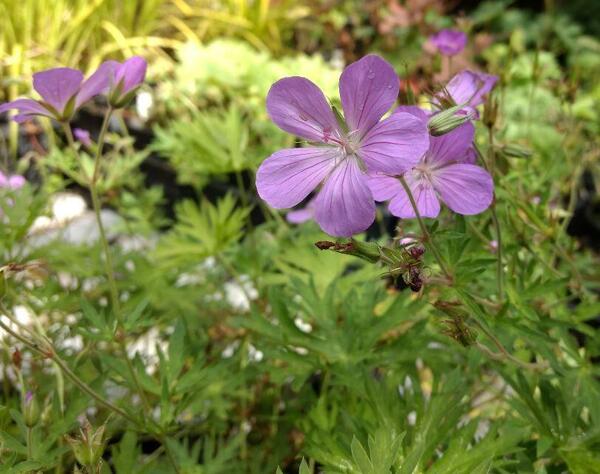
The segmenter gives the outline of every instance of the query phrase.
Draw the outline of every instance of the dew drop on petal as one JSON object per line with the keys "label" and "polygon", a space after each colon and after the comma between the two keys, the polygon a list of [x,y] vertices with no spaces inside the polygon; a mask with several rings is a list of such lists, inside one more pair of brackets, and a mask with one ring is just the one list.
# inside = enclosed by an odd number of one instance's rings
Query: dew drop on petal
{"label": "dew drop on petal", "polygon": [[367,77],[368,79],[373,80],[375,77],[375,73],[371,70],[369,70]]}

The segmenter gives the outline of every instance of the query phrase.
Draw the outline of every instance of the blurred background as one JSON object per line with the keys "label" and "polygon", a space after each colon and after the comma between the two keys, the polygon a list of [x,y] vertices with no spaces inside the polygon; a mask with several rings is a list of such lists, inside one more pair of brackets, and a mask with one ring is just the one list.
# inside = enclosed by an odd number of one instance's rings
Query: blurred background
{"label": "blurred background", "polygon": [[[401,102],[425,96],[463,68],[481,69],[502,76],[501,89],[509,89],[510,139],[537,138],[542,147],[554,142],[531,130],[544,125],[530,119],[535,113],[547,117],[568,101],[577,117],[597,118],[599,58],[600,3],[595,1],[551,1],[321,0],[125,0],[0,0],[2,27],[0,34],[0,100],[7,101],[30,93],[31,74],[49,67],[68,66],[91,72],[105,59],[121,59],[138,53],[150,62],[148,85],[120,123],[134,136],[137,150],[149,145],[151,153],[141,161],[148,184],[162,183],[169,203],[186,193],[187,184],[196,190],[225,181],[250,185],[258,162],[291,140],[268,122],[263,101],[271,84],[281,76],[299,74],[311,78],[332,98],[337,95],[337,80],[344,65],[372,51],[384,55],[403,77]],[[0,151],[8,160],[47,150],[55,139],[49,124],[36,122],[20,128],[4,122],[5,138]],[[439,56],[426,38],[443,28],[461,29],[469,34],[469,46],[450,62]],[[99,129],[104,105],[100,103],[81,112],[74,126],[90,130],[95,137]],[[30,168],[26,159],[20,165],[20,172]],[[29,169],[30,180],[37,171]],[[584,89],[592,94],[576,94]]]}

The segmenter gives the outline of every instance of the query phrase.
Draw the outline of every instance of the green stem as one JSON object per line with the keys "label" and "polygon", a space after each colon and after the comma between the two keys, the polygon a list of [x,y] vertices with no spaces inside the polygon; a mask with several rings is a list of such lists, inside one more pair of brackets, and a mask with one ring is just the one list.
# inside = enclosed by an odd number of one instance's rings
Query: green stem
{"label": "green stem", "polygon": [[[504,282],[503,259],[503,244],[500,223],[497,214],[495,196],[491,205],[492,222],[494,226],[494,230],[496,234],[497,248],[497,276],[498,298],[501,303],[504,298]],[[490,158],[489,163],[485,160],[478,146],[474,142],[473,146],[480,160],[484,166],[492,176],[492,180],[495,167],[495,157],[492,128],[489,128],[489,154]]]}
{"label": "green stem", "polygon": [[442,271],[450,282],[453,280],[452,274],[448,269],[439,251],[435,245],[431,236],[421,216],[411,191],[403,176],[400,176],[399,180],[408,196],[409,200],[414,211],[423,235],[423,238],[426,245],[432,252]]}
{"label": "green stem", "polygon": [[106,111],[101,128],[98,140],[95,157],[93,175],[91,180],[94,185],[98,179],[100,160],[102,154],[105,140],[105,136],[108,130],[108,127],[113,111],[112,107],[109,107]]}
{"label": "green stem", "polygon": [[70,124],[68,123],[70,122],[61,122],[62,127],[64,132],[67,139],[67,142],[69,146],[72,150],[75,150],[75,142]]}
{"label": "green stem", "polygon": [[499,349],[500,353],[495,353],[486,346],[478,342],[476,344],[477,348],[479,349],[491,358],[495,360],[508,360],[522,368],[530,370],[542,371],[548,368],[548,363],[530,363],[522,361],[514,356],[506,349],[495,335],[475,319],[471,319],[475,324],[493,343]]}
{"label": "green stem", "polygon": [[[89,185],[94,212],[99,231],[101,244],[103,249],[105,273],[108,279],[112,308],[119,327],[123,328],[123,317],[120,305],[117,285],[114,275],[114,266],[109,244],[104,226],[101,217],[101,205],[97,187],[101,159],[108,127],[113,110],[110,106],[106,112],[102,125],[98,140],[94,163],[94,170]],[[120,334],[118,338],[118,343],[133,381],[135,385],[144,406],[148,411],[151,408],[137,374],[127,353],[127,348],[123,339]]]}
{"label": "green stem", "polygon": [[27,457],[28,461],[32,461],[33,459],[33,443],[32,436],[33,432],[32,427],[27,427]]}
{"label": "green stem", "polygon": [[[89,184],[93,207],[100,235],[101,242],[104,254],[105,271],[108,279],[112,305],[117,323],[118,329],[123,329],[124,322],[118,295],[118,290],[114,276],[114,267],[111,253],[105,230],[101,218],[101,203],[98,195],[97,184],[99,176],[100,165],[105,139],[113,109],[109,107],[106,112],[99,135],[95,157],[93,174]],[[120,349],[126,362],[127,368],[146,411],[150,412],[152,408],[144,390],[131,360],[128,355],[126,346],[123,334],[119,334],[117,338]],[[176,473],[180,472],[179,468],[172,453],[166,441],[164,431],[161,427],[161,433],[158,437],[160,442],[164,445],[166,454]]]}
{"label": "green stem", "polygon": [[[2,321],[0,319],[0,328],[1,328],[24,344],[24,345],[45,358],[52,359],[65,375],[81,390],[89,395],[100,404],[113,411],[129,421],[139,426],[143,425],[135,418],[98,394],[77,376],[59,356],[53,346],[47,341],[44,343],[46,347],[42,348],[38,343],[29,340],[14,331]],[[8,311],[4,307],[0,305],[0,311],[12,321],[13,319]]]}
{"label": "green stem", "polygon": [[497,215],[495,203],[493,203],[491,209],[492,220],[493,222],[497,238],[497,274],[498,296],[499,301],[502,302],[504,298],[504,292],[503,283],[504,277],[503,264],[502,239],[501,230],[498,217]]}

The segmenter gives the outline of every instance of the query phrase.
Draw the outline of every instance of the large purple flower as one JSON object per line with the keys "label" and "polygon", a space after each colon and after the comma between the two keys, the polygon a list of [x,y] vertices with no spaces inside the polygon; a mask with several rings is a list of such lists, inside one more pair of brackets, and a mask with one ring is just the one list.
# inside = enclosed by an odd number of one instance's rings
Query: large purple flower
{"label": "large purple flower", "polygon": [[[420,156],[418,162],[413,168],[402,175],[411,191],[421,216],[435,218],[440,213],[440,199],[453,211],[465,215],[471,215],[483,212],[492,203],[494,187],[492,178],[486,170],[473,164],[467,163],[470,159],[469,152],[474,136],[474,125],[468,122],[446,134],[438,137],[431,137],[430,146],[426,153]],[[392,214],[401,218],[415,218],[415,213],[408,196],[398,177],[379,173],[372,175],[368,182],[376,201],[390,201],[389,209]],[[428,117],[424,111],[415,110],[413,106],[405,110],[426,122]]]}
{"label": "large purple flower", "polygon": [[33,74],[33,87],[41,97],[41,100],[22,98],[0,105],[0,114],[15,109],[19,112],[12,118],[17,122],[21,123],[35,116],[45,116],[61,121],[68,121],[81,106],[95,96],[101,93],[108,87],[110,69],[107,63],[103,63],[86,81],[80,71],[69,68],[56,68]]}
{"label": "large purple flower", "polygon": [[414,166],[429,145],[426,123],[409,114],[403,113],[395,114],[384,120],[379,121],[394,103],[398,95],[399,81],[391,65],[377,56],[369,55],[347,67],[341,75],[339,88],[346,124],[340,124],[322,92],[315,84],[303,77],[290,77],[279,80],[271,87],[267,99],[267,109],[272,120],[283,130],[308,140],[316,146],[280,150],[265,160],[258,169],[256,183],[260,197],[274,208],[290,208],[300,203],[314,190],[322,185],[314,201],[315,219],[323,230],[333,236],[347,237],[366,230],[375,219],[375,203],[368,185],[367,172],[376,173],[400,174]]}
{"label": "large purple flower", "polygon": [[467,35],[463,31],[448,29],[444,29],[430,36],[429,40],[438,50],[442,55],[451,56],[458,54],[464,49],[467,43]]}

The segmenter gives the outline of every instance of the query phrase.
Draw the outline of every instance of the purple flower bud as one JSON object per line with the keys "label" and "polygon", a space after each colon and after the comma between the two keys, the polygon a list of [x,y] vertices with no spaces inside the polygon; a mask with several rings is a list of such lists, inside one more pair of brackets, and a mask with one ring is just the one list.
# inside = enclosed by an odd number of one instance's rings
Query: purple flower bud
{"label": "purple flower bud", "polygon": [[442,55],[449,56],[453,56],[461,52],[465,47],[468,39],[466,33],[457,30],[445,29],[429,37],[429,41],[435,46]]}
{"label": "purple flower bud", "polygon": [[36,399],[34,395],[31,391],[27,391],[23,399],[22,409],[23,417],[24,422],[26,426],[31,428],[37,424],[40,418],[40,411],[39,406]]}
{"label": "purple flower bud", "polygon": [[112,69],[108,99],[112,107],[119,108],[124,107],[133,97],[138,88],[143,82],[145,78],[147,67],[147,62],[141,57],[135,56],[122,63],[112,61]]}
{"label": "purple flower bud", "polygon": [[77,128],[73,129],[73,133],[76,139],[77,140],[84,145],[88,147],[91,147],[93,143],[91,139],[89,131],[83,129]]}
{"label": "purple flower bud", "polygon": [[409,249],[409,254],[415,259],[419,259],[425,252],[425,251],[424,247],[420,246],[414,246]]}

